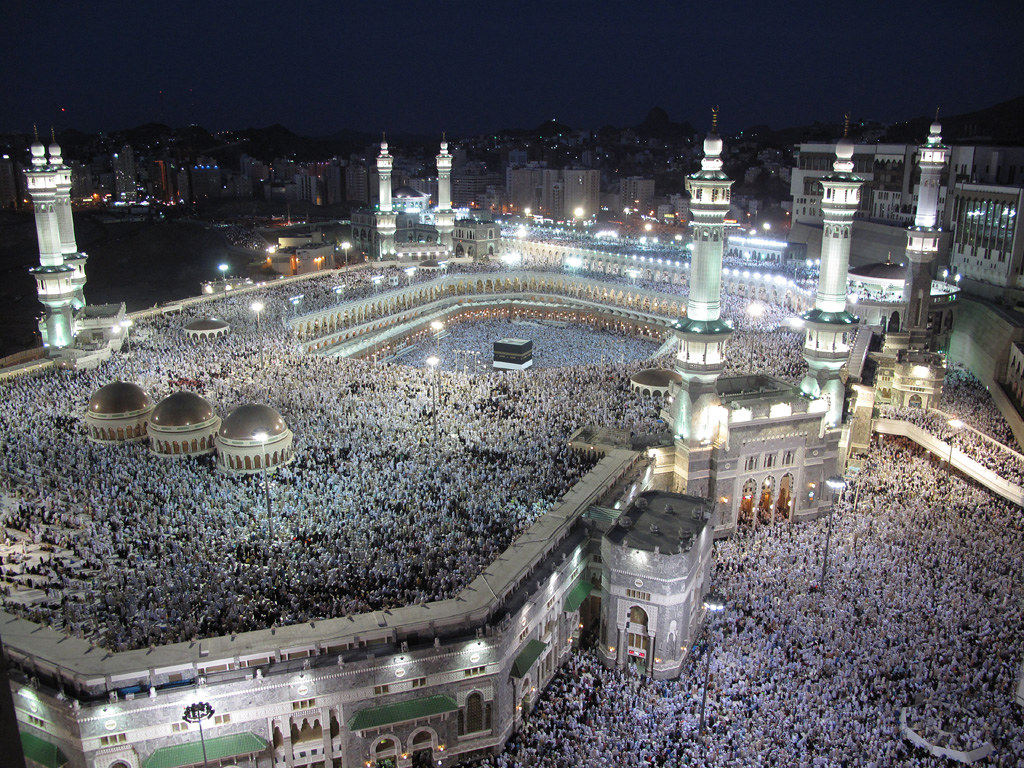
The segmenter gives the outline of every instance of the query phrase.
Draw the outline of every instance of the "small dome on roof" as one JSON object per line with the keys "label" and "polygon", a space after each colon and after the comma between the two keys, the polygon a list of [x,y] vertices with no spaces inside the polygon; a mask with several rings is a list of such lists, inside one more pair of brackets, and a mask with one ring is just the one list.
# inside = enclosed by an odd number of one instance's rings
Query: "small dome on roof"
{"label": "small dome on roof", "polygon": [[134,383],[119,381],[114,381],[100,388],[91,396],[88,406],[88,412],[97,415],[118,415],[134,413],[152,407],[152,401],[143,389]]}
{"label": "small dome on roof", "polygon": [[285,433],[288,428],[281,415],[272,407],[260,404],[248,404],[236,408],[228,417],[223,420],[219,433],[220,437],[228,440],[245,441],[256,443],[261,442],[254,437],[258,433],[265,432],[268,438]]}
{"label": "small dome on roof", "polygon": [[905,280],[906,274],[906,269],[903,265],[891,262],[876,262],[849,269],[848,273],[850,277],[863,280],[886,280],[901,281]]}
{"label": "small dome on roof", "polygon": [[392,197],[398,199],[419,199],[428,197],[428,195],[408,185],[402,185],[393,190]]}
{"label": "small dome on roof", "polygon": [[185,330],[196,331],[211,331],[227,329],[231,326],[225,321],[211,317],[194,319],[185,325]]}
{"label": "small dome on roof", "polygon": [[661,387],[667,387],[674,383],[681,383],[682,377],[675,371],[663,368],[652,368],[642,370],[632,376],[631,381],[635,384],[644,386]]}
{"label": "small dome on roof", "polygon": [[215,413],[213,407],[207,400],[194,392],[182,390],[174,393],[160,401],[153,412],[150,421],[156,427],[170,428],[191,426],[201,424],[215,417]]}

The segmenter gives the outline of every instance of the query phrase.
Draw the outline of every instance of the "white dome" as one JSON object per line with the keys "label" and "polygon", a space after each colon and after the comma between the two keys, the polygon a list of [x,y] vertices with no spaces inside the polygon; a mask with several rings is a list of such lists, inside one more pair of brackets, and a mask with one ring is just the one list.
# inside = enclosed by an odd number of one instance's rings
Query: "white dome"
{"label": "white dome", "polygon": [[211,404],[201,396],[190,391],[182,390],[172,394],[160,401],[151,415],[151,425],[168,429],[180,428],[202,424],[214,418],[215,413]]}
{"label": "white dome", "polygon": [[150,398],[143,389],[134,383],[121,381],[114,381],[93,392],[88,405],[88,412],[93,415],[100,416],[119,416],[136,413],[149,409],[152,405]]}
{"label": "white dome", "polygon": [[265,433],[270,438],[283,434],[287,431],[287,427],[282,417],[276,410],[269,406],[258,404],[249,404],[238,407],[222,422],[219,432],[220,437],[224,439],[254,443],[261,442],[254,436],[258,433]]}

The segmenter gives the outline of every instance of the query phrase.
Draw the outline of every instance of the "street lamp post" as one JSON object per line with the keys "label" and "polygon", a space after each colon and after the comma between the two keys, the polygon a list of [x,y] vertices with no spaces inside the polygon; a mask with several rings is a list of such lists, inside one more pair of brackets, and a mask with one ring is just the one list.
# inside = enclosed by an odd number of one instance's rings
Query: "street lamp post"
{"label": "street lamp post", "polygon": [[432,415],[433,441],[436,446],[438,436],[437,425],[437,394],[438,374],[437,367],[440,361],[436,355],[431,355],[426,360],[427,365],[432,369]]}
{"label": "street lamp post", "polygon": [[346,272],[349,267],[349,251],[351,247],[351,243],[347,241],[343,241],[341,245],[344,255]]}
{"label": "street lamp post", "polygon": [[953,418],[947,422],[952,431],[949,438],[950,448],[948,460],[948,468],[952,470],[953,440],[953,435],[962,429],[966,425],[963,421],[957,418]]}
{"label": "street lamp post", "polygon": [[271,503],[267,470],[267,463],[266,442],[269,435],[265,432],[261,431],[254,433],[253,438],[261,442],[261,465],[268,529],[268,538],[272,541],[274,534],[272,518]]}
{"label": "street lamp post", "polygon": [[205,740],[202,723],[213,716],[215,711],[212,705],[207,702],[197,702],[185,707],[182,718],[185,722],[198,724],[200,732],[204,767],[208,768],[208,764],[207,755],[205,747]]}
{"label": "street lamp post", "polygon": [[130,328],[133,324],[133,320],[130,318],[126,318],[119,323],[121,327],[125,332],[126,354],[130,357]]}
{"label": "street lamp post", "polygon": [[220,271],[222,280],[225,279],[229,270],[229,265],[226,263],[220,263],[218,266],[218,270]]}
{"label": "street lamp post", "polygon": [[[702,691],[702,696],[699,720],[699,735],[703,735],[705,724],[705,717],[708,685],[709,681],[710,658],[712,650],[712,641],[710,619],[707,628],[707,646],[705,654],[705,661]],[[723,611],[725,607],[724,600],[712,594],[705,599],[703,605],[706,610],[713,613],[717,613]]]}
{"label": "street lamp post", "polygon": [[829,509],[829,515],[820,582],[821,588],[823,590],[827,573],[828,559],[832,529],[832,523],[834,510],[838,494],[846,487],[846,481],[840,476],[833,476],[826,479],[826,484],[833,492],[832,502]]}
{"label": "street lamp post", "polygon": [[260,364],[260,369],[262,370],[264,366],[263,340],[260,325],[260,317],[265,305],[261,301],[256,301],[251,304],[251,310],[256,313],[257,329],[257,333],[259,340]]}
{"label": "street lamp post", "polygon": [[435,356],[439,349],[439,343],[440,333],[444,327],[444,323],[439,320],[435,320],[430,323],[430,326],[434,332],[435,350]]}

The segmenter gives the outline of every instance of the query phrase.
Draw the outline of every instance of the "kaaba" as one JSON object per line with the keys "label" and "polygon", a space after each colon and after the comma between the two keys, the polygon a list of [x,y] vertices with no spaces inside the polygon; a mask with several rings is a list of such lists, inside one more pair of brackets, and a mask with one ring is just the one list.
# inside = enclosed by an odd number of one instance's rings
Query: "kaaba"
{"label": "kaaba", "polygon": [[533,344],[531,340],[507,338],[493,342],[493,368],[523,370],[532,366]]}

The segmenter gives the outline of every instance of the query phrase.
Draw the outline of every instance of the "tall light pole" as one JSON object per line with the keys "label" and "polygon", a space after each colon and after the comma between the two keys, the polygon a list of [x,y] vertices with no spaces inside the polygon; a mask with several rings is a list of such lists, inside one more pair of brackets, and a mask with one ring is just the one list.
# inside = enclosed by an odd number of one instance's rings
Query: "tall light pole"
{"label": "tall light pole", "polygon": [[437,396],[438,372],[437,367],[440,361],[436,355],[431,355],[426,360],[427,365],[432,369],[432,402],[433,406],[432,411],[433,442],[436,446],[438,436],[437,425]]}
{"label": "tall light pole", "polygon": [[348,271],[349,263],[349,251],[351,247],[351,243],[347,241],[342,241],[341,245],[344,255],[345,263],[345,267]]}
{"label": "tall light pole", "polygon": [[[710,658],[712,650],[712,645],[711,624],[709,619],[707,627],[707,646],[705,656],[705,662],[702,691],[702,697],[699,720],[699,735],[703,735],[705,724],[705,715],[709,678]],[[723,599],[710,593],[703,603],[704,608],[713,615],[724,610],[725,604]]]}
{"label": "tall light pole", "polygon": [[261,442],[261,464],[268,529],[268,537],[271,541],[274,535],[272,519],[271,503],[267,470],[267,465],[266,442],[268,438],[268,434],[262,430],[253,434],[253,438]]}
{"label": "tall light pole", "polygon": [[221,263],[218,265],[218,269],[220,272],[222,280],[226,279],[229,269],[229,265],[226,263]]}
{"label": "tall light pole", "polygon": [[120,327],[125,331],[126,353],[130,357],[130,340],[129,329],[133,324],[133,320],[130,318],[126,318],[120,322]]}
{"label": "tall light pole", "polygon": [[430,326],[434,332],[435,350],[435,356],[439,350],[439,343],[440,333],[444,327],[444,323],[438,319],[431,322]]}
{"label": "tall light pole", "polygon": [[838,494],[846,487],[846,481],[839,475],[830,477],[826,480],[826,484],[832,491],[832,502],[829,509],[829,516],[820,582],[821,589],[823,590],[827,573],[828,559],[832,529],[832,520]]}
{"label": "tall light pole", "polygon": [[259,340],[260,364],[260,368],[262,372],[264,365],[263,339],[262,337],[260,323],[260,317],[265,305],[259,301],[254,301],[251,305],[251,309],[256,314],[257,328],[257,333]]}
{"label": "tall light pole", "polygon": [[185,707],[182,719],[190,724],[195,723],[199,725],[203,757],[203,762],[204,768],[208,768],[207,754],[205,747],[205,739],[202,722],[213,716],[215,711],[213,707],[210,703],[200,701]]}
{"label": "tall light pole", "polygon": [[952,439],[954,435],[962,429],[966,425],[963,421],[957,418],[953,418],[947,422],[952,431],[949,438],[950,448],[948,462],[948,468],[952,470],[953,441]]}

